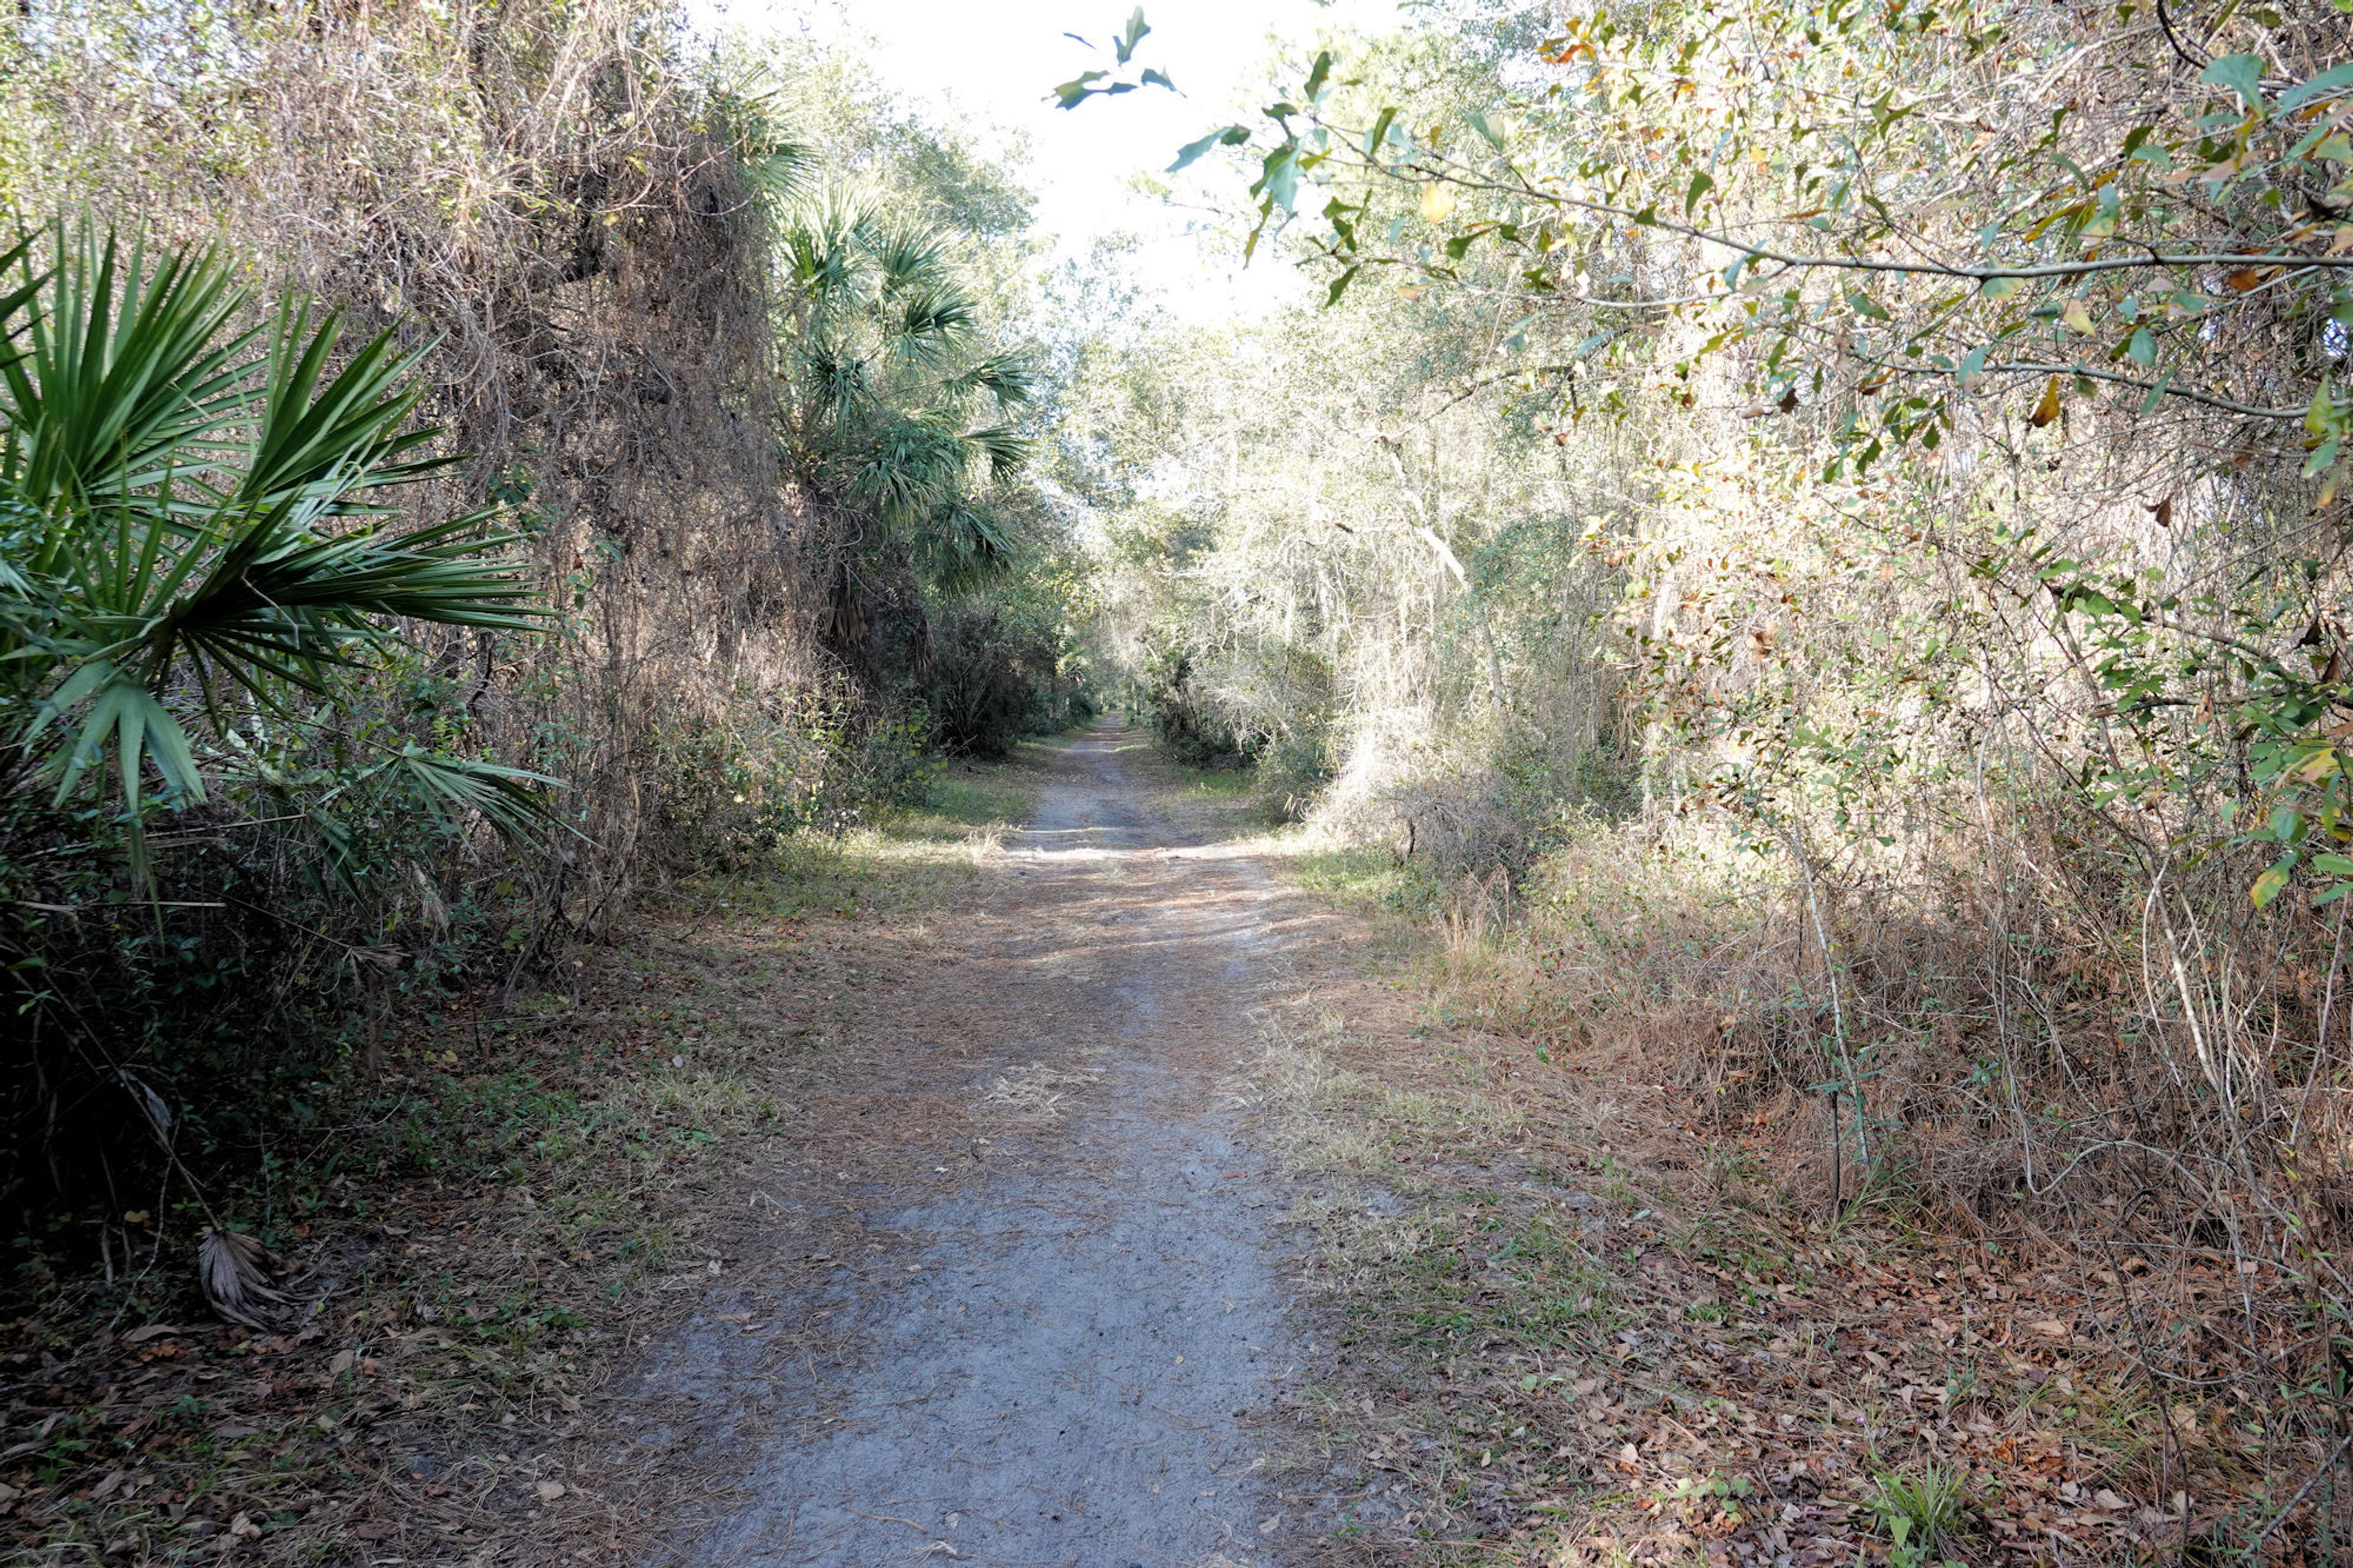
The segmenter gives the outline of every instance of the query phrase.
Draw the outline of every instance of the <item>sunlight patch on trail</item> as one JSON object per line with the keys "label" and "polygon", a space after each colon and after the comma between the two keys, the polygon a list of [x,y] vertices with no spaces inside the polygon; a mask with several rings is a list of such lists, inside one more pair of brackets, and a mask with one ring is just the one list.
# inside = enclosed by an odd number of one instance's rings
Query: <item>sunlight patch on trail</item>
{"label": "sunlight patch on trail", "polygon": [[1093,1069],[1064,1070],[1039,1061],[1032,1061],[1025,1067],[1013,1068],[998,1076],[981,1103],[1013,1120],[1042,1122],[1059,1120],[1062,1114],[1061,1104],[1070,1089],[1101,1082],[1104,1075]]}

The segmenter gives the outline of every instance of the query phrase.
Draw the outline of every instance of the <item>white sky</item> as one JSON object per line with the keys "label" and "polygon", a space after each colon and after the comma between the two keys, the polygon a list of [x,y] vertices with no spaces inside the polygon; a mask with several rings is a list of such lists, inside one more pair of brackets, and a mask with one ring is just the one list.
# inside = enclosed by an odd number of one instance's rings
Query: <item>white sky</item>
{"label": "white sky", "polygon": [[1028,142],[1027,182],[1039,196],[1038,221],[1069,252],[1082,252],[1098,237],[1125,230],[1144,238],[1141,281],[1162,290],[1171,310],[1196,320],[1256,313],[1275,300],[1304,293],[1291,268],[1264,257],[1242,275],[1214,260],[1184,234],[1187,215],[1127,188],[1132,174],[1163,171],[1182,145],[1259,103],[1267,61],[1285,45],[1300,58],[1319,30],[1378,31],[1397,25],[1398,0],[1166,0],[1143,6],[1152,30],[1137,52],[1137,61],[1166,71],[1185,96],[1152,88],[1062,110],[1053,105],[1050,89],[1103,61],[1061,35],[1075,32],[1103,47],[1135,0],[690,0],[698,33],[739,28],[754,37],[793,33],[860,47],[877,73],[915,102],[996,127],[987,142],[1001,147],[1008,131]]}

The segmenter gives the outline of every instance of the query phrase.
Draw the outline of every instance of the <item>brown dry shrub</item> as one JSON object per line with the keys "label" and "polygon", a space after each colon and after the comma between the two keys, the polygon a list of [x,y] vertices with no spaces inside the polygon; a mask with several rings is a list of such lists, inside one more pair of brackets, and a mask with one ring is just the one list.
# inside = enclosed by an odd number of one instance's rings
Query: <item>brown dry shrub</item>
{"label": "brown dry shrub", "polygon": [[[437,669],[470,671],[471,708],[499,752],[564,775],[587,838],[531,869],[563,922],[594,930],[638,875],[693,852],[710,791],[672,756],[708,763],[691,737],[727,734],[746,746],[793,728],[793,704],[831,679],[807,625],[818,524],[779,474],[768,412],[765,233],[747,166],[764,153],[756,114],[694,76],[675,51],[670,9],[649,0],[592,0],[582,5],[342,6],[227,10],[201,18],[128,3],[61,15],[45,30],[14,37],[5,116],[38,157],[8,160],[16,211],[29,216],[80,205],[166,243],[223,237],[267,289],[308,290],[348,315],[354,329],[433,343],[429,415],[466,462],[409,502],[427,516],[504,498],[522,506],[550,600],[565,614],[556,636],[517,641],[445,634],[426,646]],[[159,85],[152,57],[166,47],[173,68]]]}
{"label": "brown dry shrub", "polygon": [[[1670,1088],[1721,1150],[1749,1155],[1793,1222],[1825,1222],[1861,1201],[2018,1258],[2065,1253],[2087,1271],[2130,1268],[2132,1304],[2105,1325],[2105,1342],[2151,1387],[2188,1398],[2217,1378],[2245,1379],[2268,1414],[2261,1462],[2298,1484],[2335,1444],[2330,1367],[2353,1294],[2336,1260],[2349,1239],[2344,1098],[2348,1026],[2337,917],[2302,905],[2253,911],[2242,890],[2261,860],[2220,854],[2153,890],[2117,875],[2094,823],[2044,801],[2017,806],[1987,856],[1982,824],[1946,823],[1930,876],[1899,882],[1858,852],[1824,858],[1806,877],[1787,859],[1730,858],[1714,825],[1597,827],[1578,837],[1516,892],[1500,877],[1465,879],[1450,897],[1443,963],[1451,989],[1492,1022],[1562,1046],[1572,1073],[1582,1061]],[[2214,1279],[2227,1280],[2234,1310],[2214,1311]]]}
{"label": "brown dry shrub", "polygon": [[546,982],[569,947],[609,936],[634,892],[806,802],[862,712],[863,695],[818,645],[814,624],[842,521],[807,504],[778,468],[770,374],[772,303],[762,181],[782,138],[754,100],[701,76],[680,55],[670,9],[652,1],[198,8],[100,0],[0,37],[0,182],[20,223],[82,211],[156,247],[220,242],[247,271],[260,311],[293,293],[344,313],[351,344],[384,330],[419,351],[440,452],[459,459],[399,501],[423,520],[508,502],[554,612],[544,635],[514,637],[431,627],[315,748],[331,777],[349,735],[413,737],[556,775],[566,829],[533,847],[503,845],[479,822],[453,834],[377,826],[376,875],[355,890],[328,883],[298,816],[265,800],[218,801],[158,853],[164,896],[192,900],[168,925],[199,984],[156,979],[148,927],[120,909],[8,930],[0,945],[86,1002],[39,1026],[6,1066],[18,1190],[75,1204],[125,1179],[146,1192],[153,1142],[119,1114],[124,1068],[193,1113],[175,1155],[195,1170],[245,1168],[296,1100],[319,1115],[319,1078],[379,1063],[385,1033],[449,984]]}

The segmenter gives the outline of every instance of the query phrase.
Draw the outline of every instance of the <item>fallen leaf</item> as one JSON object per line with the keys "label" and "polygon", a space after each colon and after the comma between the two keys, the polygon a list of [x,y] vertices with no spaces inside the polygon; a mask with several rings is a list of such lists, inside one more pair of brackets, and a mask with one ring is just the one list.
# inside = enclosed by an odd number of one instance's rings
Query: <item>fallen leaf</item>
{"label": "fallen leaf", "polygon": [[565,1495],[567,1489],[564,1483],[552,1480],[543,1480],[535,1484],[534,1489],[539,1500],[543,1502],[553,1502]]}
{"label": "fallen leaf", "polygon": [[2063,1321],[2053,1320],[2045,1320],[2032,1322],[2027,1325],[2031,1331],[2052,1339],[2063,1341],[2072,1338],[2072,1327]]}
{"label": "fallen leaf", "polygon": [[120,1340],[123,1345],[138,1345],[158,1338],[181,1332],[176,1325],[166,1323],[156,1323],[145,1326],[124,1334]]}

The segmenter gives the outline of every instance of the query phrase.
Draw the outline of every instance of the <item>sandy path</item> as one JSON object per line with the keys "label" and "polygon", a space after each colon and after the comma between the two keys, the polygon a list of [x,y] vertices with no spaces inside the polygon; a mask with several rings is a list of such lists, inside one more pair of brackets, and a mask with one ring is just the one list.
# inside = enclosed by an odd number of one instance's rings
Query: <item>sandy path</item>
{"label": "sandy path", "polygon": [[1256,865],[1217,846],[1190,844],[1121,766],[1133,734],[1105,728],[1067,751],[1030,826],[1013,838],[967,908],[946,922],[927,973],[944,976],[929,1000],[920,975],[897,986],[870,1026],[915,1052],[931,1090],[908,1096],[905,1115],[930,1121],[906,1158],[941,1161],[944,1137],[967,1154],[907,1181],[863,1179],[829,1196],[867,1237],[877,1266],[839,1272],[782,1310],[824,1322],[835,1365],[807,1358],[806,1382],[750,1372],[712,1309],[658,1363],[657,1383],[699,1399],[756,1398],[765,1375],[770,1408],[723,1516],[700,1527],[683,1556],[692,1563],[876,1565],[940,1561],[1113,1568],[1278,1562],[1284,1520],[1253,1426],[1303,1363],[1300,1334],[1285,1321],[1282,1258],[1271,1230],[1285,1201],[1244,1139],[1229,1090],[1256,1037],[1248,1010],[1282,967],[1273,884]]}

